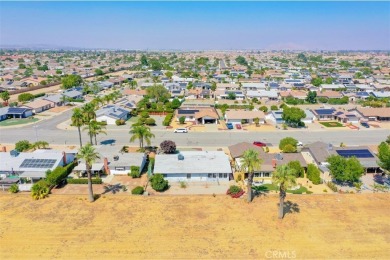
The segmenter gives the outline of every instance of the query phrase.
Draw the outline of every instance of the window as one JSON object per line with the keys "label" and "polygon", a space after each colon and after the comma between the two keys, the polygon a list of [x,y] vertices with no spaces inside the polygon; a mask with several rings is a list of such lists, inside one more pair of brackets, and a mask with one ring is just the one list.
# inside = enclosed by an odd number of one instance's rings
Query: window
{"label": "window", "polygon": [[210,172],[208,175],[208,178],[212,178],[212,174]]}
{"label": "window", "polygon": [[216,178],[217,176],[217,174],[215,173],[213,173],[213,178]]}
{"label": "window", "polygon": [[187,179],[191,179],[191,174],[187,174]]}
{"label": "window", "polygon": [[270,177],[270,173],[268,172],[263,173],[264,175],[264,177]]}
{"label": "window", "polygon": [[122,171],[126,170],[125,169],[124,167],[115,167],[115,170]]}
{"label": "window", "polygon": [[224,173],[223,176],[223,178],[227,178],[227,173]]}
{"label": "window", "polygon": [[219,178],[223,178],[223,174],[221,173],[219,173]]}
{"label": "window", "polygon": [[166,178],[167,178],[167,174],[163,174],[163,177]]}

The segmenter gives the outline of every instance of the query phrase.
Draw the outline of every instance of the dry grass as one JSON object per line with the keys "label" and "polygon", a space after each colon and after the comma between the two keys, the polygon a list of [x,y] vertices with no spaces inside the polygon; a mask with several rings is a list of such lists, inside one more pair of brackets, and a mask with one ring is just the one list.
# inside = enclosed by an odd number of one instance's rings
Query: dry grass
{"label": "dry grass", "polygon": [[288,213],[282,222],[276,218],[278,196],[269,196],[255,199],[251,205],[242,200],[221,196],[163,196],[142,197],[109,195],[101,198],[94,203],[88,203],[85,196],[69,196],[54,195],[42,201],[34,201],[27,195],[14,195],[0,194],[0,259],[51,259],[55,258],[70,259],[128,259],[141,258],[154,259],[158,258],[205,259],[232,259],[265,258],[268,251],[293,252],[299,258],[368,258],[390,259],[389,245],[390,241],[390,208],[389,195],[384,194],[350,195],[288,195],[287,199],[298,204],[299,213]]}

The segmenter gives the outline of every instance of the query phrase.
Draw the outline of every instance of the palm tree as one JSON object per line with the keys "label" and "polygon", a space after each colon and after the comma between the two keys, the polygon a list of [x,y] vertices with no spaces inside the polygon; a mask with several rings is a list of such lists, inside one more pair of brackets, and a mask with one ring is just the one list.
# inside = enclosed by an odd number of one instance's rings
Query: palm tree
{"label": "palm tree", "polygon": [[76,109],[73,109],[73,113],[71,119],[71,123],[72,125],[77,127],[78,129],[79,135],[80,147],[82,147],[81,127],[82,126],[83,126],[85,122],[85,117],[83,113],[82,109],[78,108],[74,108]]}
{"label": "palm tree", "polygon": [[45,141],[38,141],[34,143],[33,146],[34,149],[42,149],[40,148],[46,149],[49,145],[49,143]]}
{"label": "palm tree", "polygon": [[136,141],[134,140],[139,139],[139,144],[140,148],[143,148],[144,146],[144,139],[149,146],[151,142],[150,139],[150,138],[155,137],[153,133],[150,132],[150,128],[145,126],[133,126],[129,133],[132,134],[130,141],[131,142]]}
{"label": "palm tree", "polygon": [[133,80],[131,81],[130,82],[131,89],[135,89],[136,86],[137,88],[137,81]]}
{"label": "palm tree", "polygon": [[85,119],[85,122],[88,123],[92,120],[94,120],[96,119],[95,106],[93,103],[86,103],[81,109]]}
{"label": "palm tree", "polygon": [[85,161],[87,174],[88,178],[88,182],[89,198],[90,202],[93,202],[94,200],[92,185],[91,171],[92,165],[96,160],[100,158],[98,153],[96,152],[94,147],[90,144],[88,144],[83,147],[79,149],[77,156],[78,159],[82,159]]}
{"label": "palm tree", "polygon": [[284,215],[284,210],[283,212],[284,204],[284,200],[286,196],[286,193],[287,189],[292,187],[297,184],[296,183],[296,176],[294,170],[292,169],[287,165],[279,165],[276,169],[276,171],[274,172],[272,177],[273,183],[279,186],[279,193],[280,197],[279,208],[279,216],[278,214],[279,219],[282,219]]}
{"label": "palm tree", "polygon": [[106,102],[107,106],[110,102],[111,101],[113,100],[113,96],[110,94],[103,96],[103,100]]}
{"label": "palm tree", "polygon": [[95,120],[91,120],[88,124],[83,130],[87,130],[89,135],[90,135],[90,143],[93,144],[92,139],[93,136],[95,140],[95,145],[97,145],[97,135],[102,133],[103,134],[108,134],[104,131],[106,127],[99,122],[98,122]]}
{"label": "palm tree", "polygon": [[254,171],[259,171],[261,167],[262,161],[259,157],[259,153],[255,150],[254,149],[250,149],[245,151],[241,159],[241,169],[248,173],[247,184],[247,195],[248,193],[247,201],[250,202],[252,201],[252,185],[253,181]]}

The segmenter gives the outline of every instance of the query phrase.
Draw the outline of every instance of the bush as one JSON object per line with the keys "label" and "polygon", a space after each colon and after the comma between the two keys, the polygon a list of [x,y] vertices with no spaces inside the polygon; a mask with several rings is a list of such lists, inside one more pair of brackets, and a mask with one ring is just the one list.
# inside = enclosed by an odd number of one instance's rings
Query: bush
{"label": "bush", "polygon": [[265,106],[261,106],[260,108],[259,106],[259,110],[263,111],[265,114],[268,110],[269,109]]}
{"label": "bush", "polygon": [[187,183],[184,181],[180,181],[180,187],[185,189],[186,187],[187,189]]}
{"label": "bush", "polygon": [[296,177],[298,178],[300,177],[304,177],[304,170],[303,168],[298,160],[293,160],[295,161],[290,161],[288,164],[288,166],[292,169],[293,169],[294,172]]}
{"label": "bush", "polygon": [[321,183],[320,174],[320,170],[313,164],[309,164],[307,168],[307,177],[313,184],[317,185]]}
{"label": "bush", "polygon": [[115,122],[115,123],[117,126],[124,125],[125,124],[125,120],[121,119],[117,119]]}
{"label": "bush", "polygon": [[142,195],[144,192],[144,188],[140,186],[135,187],[134,189],[132,189],[131,193],[134,195]]}
{"label": "bush", "polygon": [[327,189],[324,189],[323,192],[327,192]]}
{"label": "bush", "polygon": [[54,169],[53,171],[49,171],[47,174],[46,179],[47,183],[51,186],[55,186],[61,183],[61,181],[65,180],[72,171],[75,166],[75,164],[73,163],[71,163],[64,167],[59,166]]}
{"label": "bush", "polygon": [[155,125],[156,123],[155,124],[155,119],[151,118],[147,118],[145,121],[145,124],[151,126],[151,125]]}
{"label": "bush", "polygon": [[140,167],[138,166],[132,166],[130,167],[130,171],[129,175],[133,178],[139,178],[141,174],[140,173]]}
{"label": "bush", "polygon": [[32,186],[31,191],[32,198],[36,200],[43,199],[48,196],[49,192],[49,184],[44,180],[40,180]]}
{"label": "bush", "polygon": [[185,116],[181,116],[179,119],[179,123],[182,124],[186,123],[185,122],[186,117]]}
{"label": "bush", "polygon": [[19,192],[19,188],[17,184],[12,184],[9,189],[10,194],[11,193],[15,193]]}
{"label": "bush", "polygon": [[46,93],[38,93],[40,94],[35,94],[34,97],[35,98],[41,97],[46,95]]}
{"label": "bush", "polygon": [[146,118],[145,119],[150,117],[149,113],[146,111],[144,111],[140,113],[140,115],[142,118]]}
{"label": "bush", "polygon": [[173,113],[168,113],[165,118],[163,122],[163,126],[169,126],[173,117]]}
{"label": "bush", "polygon": [[175,142],[174,142],[170,140],[167,140],[163,141],[160,145],[161,150],[165,153],[167,154],[171,154],[176,152],[176,146]]}
{"label": "bush", "polygon": [[337,192],[338,190],[337,186],[332,182],[327,182],[327,185],[332,191]]}
{"label": "bush", "polygon": [[157,191],[161,192],[166,190],[169,187],[168,182],[169,181],[165,180],[162,174],[154,174],[150,179],[151,185],[154,190]]}
{"label": "bush", "polygon": [[295,152],[297,151],[297,147],[298,141],[295,139],[291,137],[288,137],[281,139],[279,145],[279,149],[286,153],[290,153]]}
{"label": "bush", "polygon": [[15,145],[15,149],[19,152],[27,151],[28,150],[32,148],[32,144],[27,140],[20,140],[22,141],[18,141]]}
{"label": "bush", "polygon": [[278,110],[278,107],[276,105],[272,105],[271,108],[272,111]]}
{"label": "bush", "polygon": [[233,198],[237,198],[241,197],[244,193],[244,192],[239,186],[233,185],[228,188],[230,189],[228,189],[226,194],[231,196]]}
{"label": "bush", "polygon": [[30,93],[23,93],[18,96],[18,101],[21,102],[26,102],[34,99],[34,95]]}
{"label": "bush", "polygon": [[[74,179],[68,178],[67,181],[68,184],[88,184],[88,179]],[[92,184],[102,184],[102,179],[98,178],[93,178],[92,180]]]}

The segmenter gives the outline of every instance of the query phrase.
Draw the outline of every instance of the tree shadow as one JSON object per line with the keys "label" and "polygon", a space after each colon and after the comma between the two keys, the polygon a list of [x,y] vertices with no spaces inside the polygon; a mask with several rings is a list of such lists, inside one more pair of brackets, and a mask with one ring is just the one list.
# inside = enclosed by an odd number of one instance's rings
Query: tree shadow
{"label": "tree shadow", "polygon": [[294,203],[290,201],[286,201],[284,204],[284,208],[283,206],[284,211],[282,212],[284,212],[283,217],[288,214],[299,213],[300,211],[299,205],[296,203]]}
{"label": "tree shadow", "polygon": [[251,188],[253,189],[252,190],[254,197],[259,197],[263,196],[265,197],[269,193],[269,189],[267,187],[263,186],[255,186]]}
{"label": "tree shadow", "polygon": [[123,184],[122,186],[120,183],[118,183],[114,185],[109,185],[102,187],[104,188],[104,192],[102,194],[110,193],[115,194],[121,191],[122,189]]}
{"label": "tree shadow", "polygon": [[383,185],[385,183],[386,179],[386,177],[385,177],[380,174],[375,174],[374,177],[374,181],[379,184]]}

